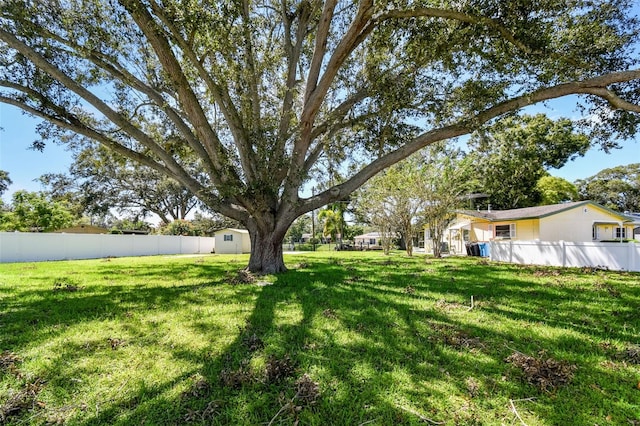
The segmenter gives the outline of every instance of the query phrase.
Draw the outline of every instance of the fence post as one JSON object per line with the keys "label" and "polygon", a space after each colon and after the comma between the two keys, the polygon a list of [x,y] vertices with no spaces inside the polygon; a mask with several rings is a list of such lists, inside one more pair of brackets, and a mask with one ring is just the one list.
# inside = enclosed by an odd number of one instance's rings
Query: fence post
{"label": "fence post", "polygon": [[513,263],[513,240],[509,240],[509,263]]}
{"label": "fence post", "polygon": [[562,267],[566,267],[567,261],[567,250],[566,243],[563,239],[559,242],[561,243],[562,251]]}

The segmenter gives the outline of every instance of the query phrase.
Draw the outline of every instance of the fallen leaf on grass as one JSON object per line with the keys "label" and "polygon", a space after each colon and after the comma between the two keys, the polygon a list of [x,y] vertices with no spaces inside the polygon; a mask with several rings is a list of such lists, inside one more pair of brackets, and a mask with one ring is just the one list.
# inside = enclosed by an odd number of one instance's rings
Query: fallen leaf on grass
{"label": "fallen leaf on grass", "polygon": [[283,356],[285,357],[279,358],[273,356],[268,359],[266,363],[265,379],[267,383],[279,383],[288,377],[292,376],[296,368],[295,362],[287,355]]}
{"label": "fallen leaf on grass", "polygon": [[326,308],[322,313],[325,318],[334,319],[338,318],[334,310],[330,308]]}
{"label": "fallen leaf on grass", "polygon": [[2,424],[10,417],[19,415],[24,411],[36,408],[43,408],[44,404],[37,401],[38,395],[44,386],[44,382],[38,378],[34,382],[28,383],[20,390],[9,395],[9,398],[0,405],[0,424]]}
{"label": "fallen leaf on grass", "polygon": [[251,284],[256,283],[257,279],[252,273],[246,270],[242,269],[242,270],[237,271],[236,275],[229,279],[230,284],[234,285]]}
{"label": "fallen leaf on grass", "polygon": [[254,381],[254,376],[252,372],[248,369],[246,365],[244,365],[239,368],[235,370],[230,370],[226,369],[221,371],[219,377],[221,384],[226,387],[233,389],[240,389],[245,385],[250,383]]}
{"label": "fallen leaf on grass", "polygon": [[0,371],[15,371],[15,365],[22,360],[13,352],[5,351],[0,356]]}
{"label": "fallen leaf on grass", "polygon": [[634,345],[627,348],[620,353],[618,357],[628,362],[636,365],[640,365],[640,346]]}
{"label": "fallen leaf on grass", "polygon": [[315,404],[320,396],[319,385],[311,379],[309,375],[305,373],[296,382],[297,397],[300,402],[305,406],[311,405]]}
{"label": "fallen leaf on grass", "polygon": [[525,376],[526,381],[544,391],[549,391],[566,384],[570,382],[577,367],[562,361],[558,361],[551,358],[537,358],[529,356],[519,352],[515,352],[504,360],[521,369]]}

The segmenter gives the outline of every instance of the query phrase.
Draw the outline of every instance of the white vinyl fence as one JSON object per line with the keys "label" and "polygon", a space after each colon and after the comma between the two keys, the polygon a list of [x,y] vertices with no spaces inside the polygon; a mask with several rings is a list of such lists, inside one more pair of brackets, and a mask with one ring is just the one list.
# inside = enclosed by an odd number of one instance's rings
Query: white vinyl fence
{"label": "white vinyl fence", "polygon": [[490,246],[490,260],[522,264],[528,264],[573,267],[598,267],[621,271],[640,271],[640,244],[632,243],[571,242],[560,241],[556,242],[532,241],[491,241]]}
{"label": "white vinyl fence", "polygon": [[59,260],[152,255],[167,254],[190,254],[211,253],[214,248],[214,237],[197,237],[154,235],[80,234],[0,232],[0,263],[17,262]]}

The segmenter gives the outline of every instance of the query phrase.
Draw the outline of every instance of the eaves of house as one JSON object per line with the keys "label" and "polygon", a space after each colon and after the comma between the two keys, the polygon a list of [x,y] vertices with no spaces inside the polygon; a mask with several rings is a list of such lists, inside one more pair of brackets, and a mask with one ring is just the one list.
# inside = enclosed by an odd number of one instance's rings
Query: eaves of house
{"label": "eaves of house", "polygon": [[471,210],[462,210],[457,213],[489,222],[496,222],[531,219],[538,219],[546,217],[579,207],[589,205],[605,211],[615,217],[626,223],[631,223],[635,222],[634,218],[625,215],[600,205],[591,201],[579,201],[560,204],[549,205],[507,210],[481,211]]}

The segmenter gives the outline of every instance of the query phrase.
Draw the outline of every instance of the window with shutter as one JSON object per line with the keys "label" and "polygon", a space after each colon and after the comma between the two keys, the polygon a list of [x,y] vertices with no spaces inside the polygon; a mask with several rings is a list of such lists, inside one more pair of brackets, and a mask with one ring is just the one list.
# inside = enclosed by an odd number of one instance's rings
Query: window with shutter
{"label": "window with shutter", "polygon": [[511,223],[513,224],[497,225],[495,227],[495,237],[499,239],[514,239],[516,236],[516,223]]}

